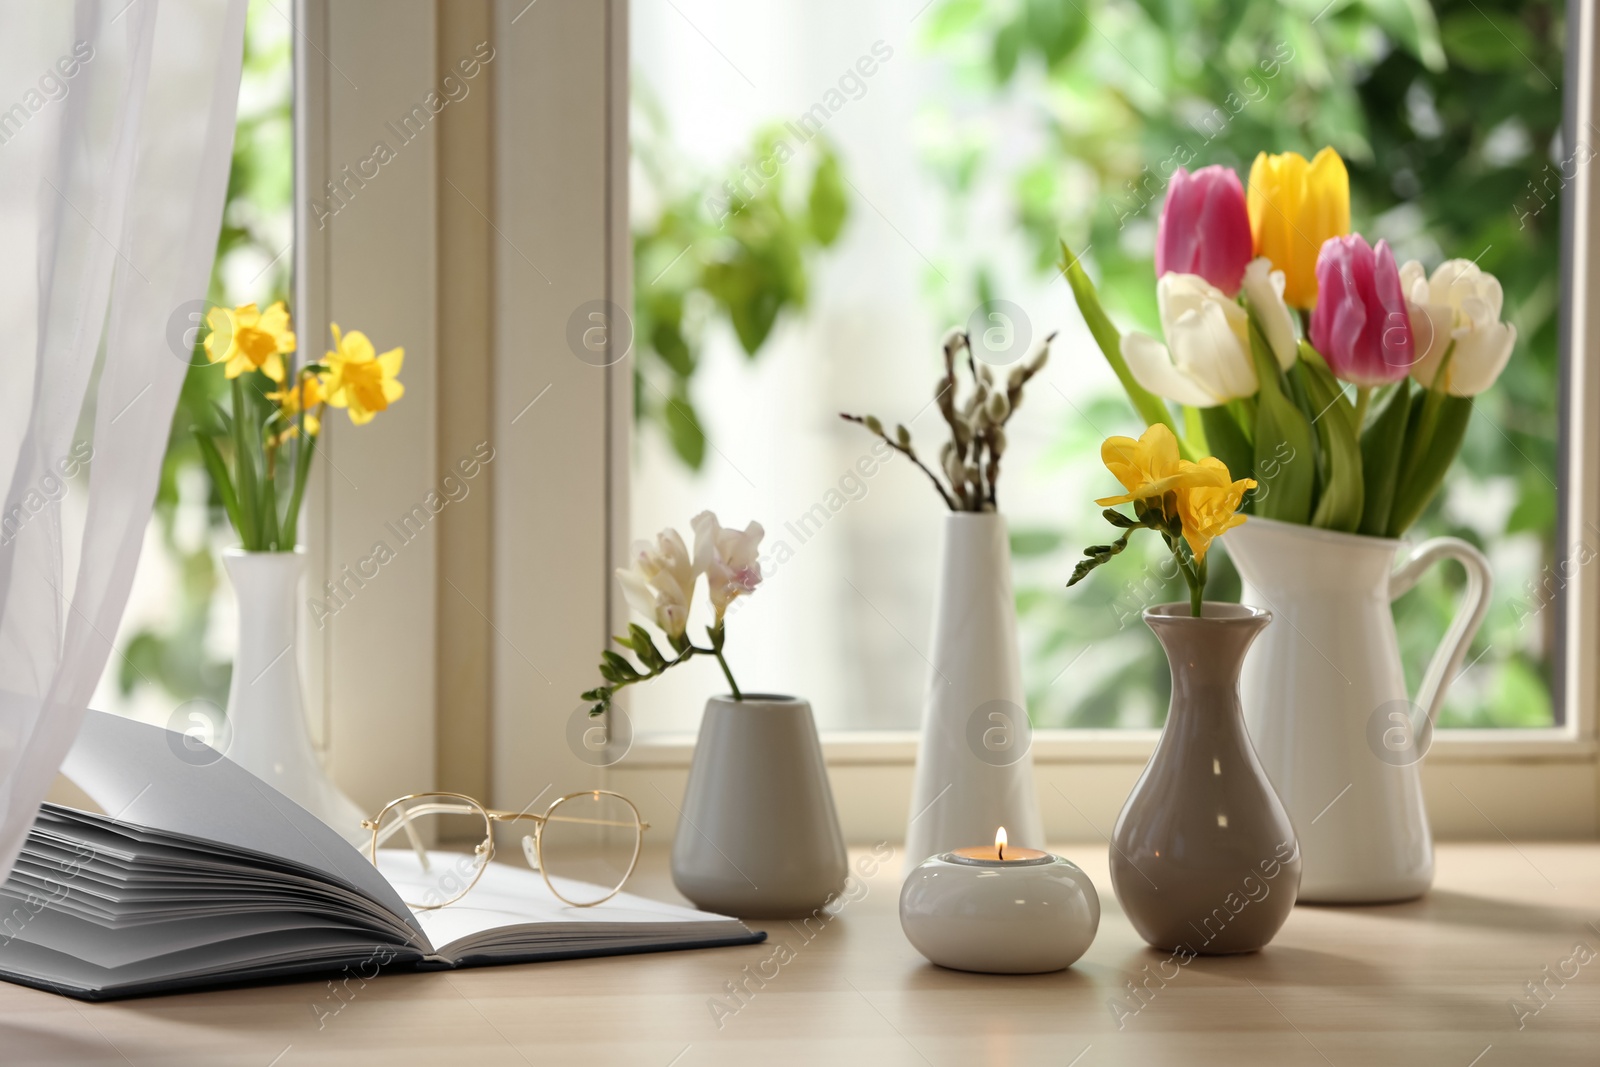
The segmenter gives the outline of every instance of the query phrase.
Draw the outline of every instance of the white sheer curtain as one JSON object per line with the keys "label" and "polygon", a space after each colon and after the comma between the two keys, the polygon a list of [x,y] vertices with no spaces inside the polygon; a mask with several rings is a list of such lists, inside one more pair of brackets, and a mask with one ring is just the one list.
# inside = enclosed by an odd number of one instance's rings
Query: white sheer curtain
{"label": "white sheer curtain", "polygon": [[[0,0],[0,492],[0,871],[6,874],[71,741],[112,648],[147,524],[187,353],[170,339],[171,323],[205,295],[225,199],[242,56],[245,0],[83,0],[72,3]],[[61,508],[66,493],[86,494],[79,507]]]}

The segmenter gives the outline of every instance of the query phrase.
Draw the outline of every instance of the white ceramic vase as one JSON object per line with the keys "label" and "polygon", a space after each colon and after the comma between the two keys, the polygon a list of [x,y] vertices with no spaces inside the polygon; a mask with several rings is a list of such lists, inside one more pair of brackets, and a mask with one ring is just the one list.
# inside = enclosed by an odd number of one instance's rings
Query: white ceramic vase
{"label": "white ceramic vase", "polygon": [[1005,519],[997,513],[949,513],[944,523],[940,577],[933,620],[928,687],[906,841],[904,873],[908,874],[931,855],[994,842],[997,827],[1005,827],[1012,845],[1042,849],[1045,845],[1032,774],[1030,729],[1020,667],[1009,541]]}
{"label": "white ceramic vase", "polygon": [[[1244,582],[1241,601],[1270,610],[1276,618],[1248,653],[1240,685],[1244,712],[1256,753],[1289,813],[1300,840],[1303,864],[1299,901],[1322,903],[1366,903],[1411,899],[1428,891],[1434,876],[1432,840],[1421,789],[1419,766],[1445,695],[1486,612],[1493,581],[1488,562],[1476,548],[1457,538],[1436,538],[1412,547],[1395,566],[1403,542],[1253,518],[1224,537]],[[1433,564],[1448,558],[1462,563],[1468,575],[1464,598],[1413,699],[1407,693],[1391,606]]]}
{"label": "white ceramic vase", "polygon": [[303,549],[290,552],[254,552],[232,547],[223,551],[224,563],[237,596],[238,645],[228,693],[226,756],[357,844],[365,841],[361,810],[328,779],[312,747],[306,721],[297,663],[296,602],[305,559]]}
{"label": "white ceramic vase", "polygon": [[807,701],[785,696],[747,693],[741,701],[722,695],[708,700],[697,741],[671,857],[671,873],[677,889],[702,909],[742,917],[778,918],[807,916],[821,908],[843,888],[848,873],[846,850],[812,713]]}

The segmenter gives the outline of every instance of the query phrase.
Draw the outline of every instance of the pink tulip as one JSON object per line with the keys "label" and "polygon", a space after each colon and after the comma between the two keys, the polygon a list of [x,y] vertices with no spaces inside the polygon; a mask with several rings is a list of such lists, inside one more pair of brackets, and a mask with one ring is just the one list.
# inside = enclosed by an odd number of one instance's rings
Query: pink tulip
{"label": "pink tulip", "polygon": [[1311,317],[1310,340],[1338,378],[1366,387],[1389,384],[1407,376],[1418,357],[1398,268],[1390,247],[1382,239],[1373,248],[1358,234],[1328,238],[1321,247],[1316,264],[1318,298]]}
{"label": "pink tulip", "polygon": [[1235,171],[1219,165],[1210,165],[1191,175],[1180,166],[1172,177],[1159,222],[1155,256],[1157,278],[1169,272],[1198,275],[1230,297],[1238,294],[1246,267],[1253,255],[1252,236],[1244,190]]}

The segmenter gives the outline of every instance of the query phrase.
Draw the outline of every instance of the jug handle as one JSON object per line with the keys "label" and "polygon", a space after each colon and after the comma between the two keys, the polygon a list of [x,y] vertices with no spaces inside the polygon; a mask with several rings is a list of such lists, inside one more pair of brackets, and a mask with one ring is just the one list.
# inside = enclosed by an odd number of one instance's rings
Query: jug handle
{"label": "jug handle", "polygon": [[1471,642],[1486,616],[1493,584],[1492,574],[1487,559],[1476,547],[1458,537],[1438,537],[1423,542],[1415,547],[1411,555],[1392,572],[1389,585],[1390,601],[1396,599],[1415,586],[1423,574],[1436,562],[1454,558],[1466,569],[1467,585],[1462,601],[1427,669],[1416,698],[1416,705],[1435,723],[1446,692],[1458,673]]}

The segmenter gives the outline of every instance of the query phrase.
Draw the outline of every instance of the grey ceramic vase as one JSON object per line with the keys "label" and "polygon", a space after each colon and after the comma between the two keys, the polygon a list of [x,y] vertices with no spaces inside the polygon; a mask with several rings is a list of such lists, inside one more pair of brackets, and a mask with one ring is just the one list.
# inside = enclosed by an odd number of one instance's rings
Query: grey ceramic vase
{"label": "grey ceramic vase", "polygon": [[810,915],[843,889],[847,874],[847,855],[811,710],[807,701],[785,696],[748,693],[741,702],[724,695],[708,700],[700,728],[671,859],[672,880],[680,892],[702,909],[740,917],[779,918]]}
{"label": "grey ceramic vase", "polygon": [[1297,835],[1248,738],[1237,691],[1244,653],[1272,618],[1265,609],[1207,601],[1197,619],[1187,603],[1147,608],[1143,617],[1164,647],[1171,671],[1172,695],[1166,724],[1154,753],[1120,813],[1111,839],[1110,866],[1115,893],[1134,929],[1154,947],[1198,954],[1226,954],[1256,951],[1270,942],[1293,909],[1302,873]]}

